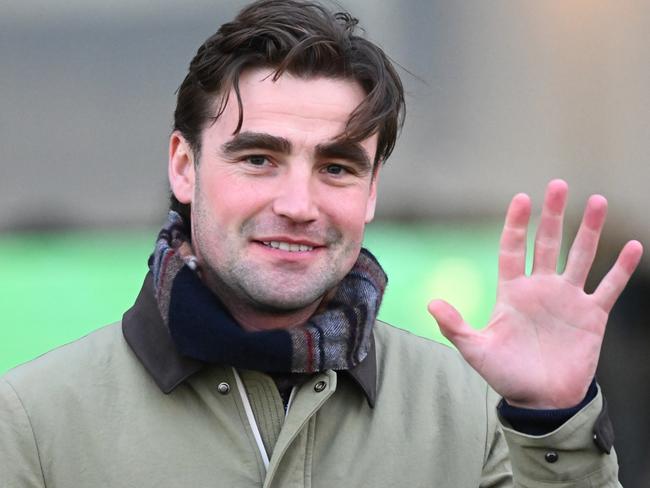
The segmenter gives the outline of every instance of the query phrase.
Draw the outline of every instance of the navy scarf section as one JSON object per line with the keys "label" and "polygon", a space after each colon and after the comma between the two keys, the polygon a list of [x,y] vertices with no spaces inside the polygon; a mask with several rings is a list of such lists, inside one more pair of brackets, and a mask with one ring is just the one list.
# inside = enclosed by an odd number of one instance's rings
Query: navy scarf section
{"label": "navy scarf section", "polygon": [[220,364],[235,365],[239,368],[269,372],[280,371],[286,372],[291,370],[292,348],[290,334],[283,330],[263,331],[250,333],[241,328],[221,302],[201,281],[195,272],[185,265],[173,281],[169,311],[168,327],[177,348],[184,355],[207,362],[215,362]]}
{"label": "navy scarf section", "polygon": [[184,223],[176,212],[171,211],[166,224],[160,232],[149,264],[154,277],[154,287],[159,309],[177,349],[182,355],[206,362],[229,365],[239,368],[268,372],[293,372],[308,373],[330,369],[345,370],[353,368],[366,357],[370,345],[371,333],[381,302],[387,278],[380,265],[368,250],[362,249],[356,263],[314,315],[303,326],[288,330],[280,329],[250,332],[244,330],[235,320],[221,301],[201,280],[199,266],[194,256]]}

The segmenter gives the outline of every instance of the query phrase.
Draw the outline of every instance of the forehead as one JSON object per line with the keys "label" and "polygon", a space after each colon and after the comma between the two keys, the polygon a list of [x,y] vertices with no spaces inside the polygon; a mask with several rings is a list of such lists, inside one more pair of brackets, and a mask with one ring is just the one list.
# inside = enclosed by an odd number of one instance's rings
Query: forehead
{"label": "forehead", "polygon": [[[334,139],[343,132],[352,112],[364,100],[365,92],[357,82],[349,79],[318,77],[303,78],[285,72],[274,82],[273,77],[274,71],[269,69],[256,69],[243,72],[239,81],[239,89],[242,103],[243,115],[241,131],[263,132],[288,138],[319,141]],[[212,127],[205,131],[209,135],[223,139],[232,137],[239,121],[239,107],[235,93],[231,90],[225,110]]]}

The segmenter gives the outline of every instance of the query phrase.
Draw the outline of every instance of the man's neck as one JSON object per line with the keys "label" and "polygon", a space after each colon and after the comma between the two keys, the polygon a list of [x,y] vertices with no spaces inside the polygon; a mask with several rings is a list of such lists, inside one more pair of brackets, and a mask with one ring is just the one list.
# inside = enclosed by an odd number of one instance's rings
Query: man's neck
{"label": "man's neck", "polygon": [[224,304],[234,318],[244,330],[249,332],[262,331],[277,329],[290,329],[302,326],[315,312],[319,303],[317,302],[303,309],[283,313],[259,310],[254,310],[249,307],[245,307],[222,299]]}
{"label": "man's neck", "polygon": [[204,282],[213,293],[217,296],[239,325],[248,332],[263,331],[278,329],[290,329],[302,326],[315,312],[323,299],[319,299],[303,308],[292,310],[281,310],[265,309],[260,307],[256,307],[252,304],[248,303],[240,297],[226,291],[223,286],[220,286],[212,281],[209,276],[203,276]]}

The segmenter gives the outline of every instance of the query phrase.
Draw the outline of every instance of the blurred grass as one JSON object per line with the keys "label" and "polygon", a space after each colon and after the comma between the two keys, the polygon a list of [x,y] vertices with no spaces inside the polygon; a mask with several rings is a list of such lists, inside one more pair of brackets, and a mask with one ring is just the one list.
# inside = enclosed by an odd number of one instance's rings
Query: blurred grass
{"label": "blurred grass", "polygon": [[[0,237],[0,374],[55,347],[73,340],[105,324],[120,320],[122,313],[133,304],[147,269],[146,261],[152,250],[156,229],[142,229],[135,231],[110,231],[5,234]],[[470,324],[482,326],[488,318],[495,297],[497,253],[499,225],[460,226],[444,226],[421,223],[409,224],[378,222],[368,227],[364,244],[381,262],[390,279],[380,314],[382,320],[409,330],[416,334],[444,341],[425,307],[431,298],[444,298],[456,306]]]}

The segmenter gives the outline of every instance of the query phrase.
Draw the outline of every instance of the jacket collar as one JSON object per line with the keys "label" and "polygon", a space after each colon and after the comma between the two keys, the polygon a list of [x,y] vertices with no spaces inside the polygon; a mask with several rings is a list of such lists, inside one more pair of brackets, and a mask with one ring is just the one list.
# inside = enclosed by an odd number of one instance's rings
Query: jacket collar
{"label": "jacket collar", "polygon": [[[163,393],[168,394],[191,376],[203,369],[208,364],[188,357],[181,356],[177,350],[160,314],[153,292],[153,281],[151,273],[148,273],[134,305],[123,315],[122,326],[124,336],[126,341],[142,364],[152,377]],[[363,391],[370,406],[374,408],[377,391],[377,374],[375,340],[371,335],[370,346],[367,357],[355,367],[349,370],[345,371]]]}

